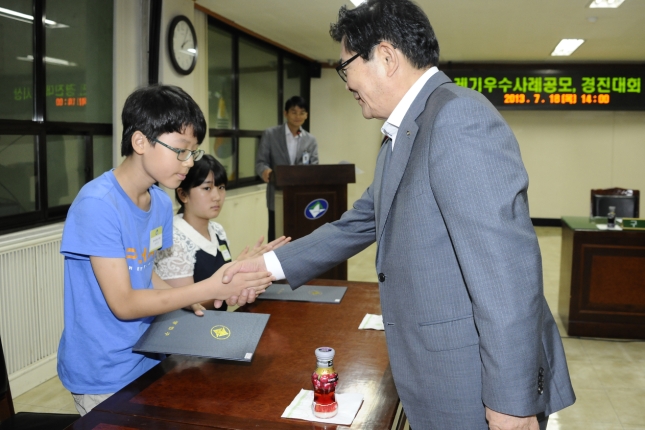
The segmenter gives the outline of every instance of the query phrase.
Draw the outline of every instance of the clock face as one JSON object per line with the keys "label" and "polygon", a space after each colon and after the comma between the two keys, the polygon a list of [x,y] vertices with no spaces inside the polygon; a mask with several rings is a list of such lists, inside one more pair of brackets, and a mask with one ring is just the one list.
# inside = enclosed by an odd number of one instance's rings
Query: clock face
{"label": "clock face", "polygon": [[177,16],[171,23],[168,41],[171,61],[177,72],[187,75],[194,69],[197,58],[197,44],[195,32],[189,20],[183,16]]}

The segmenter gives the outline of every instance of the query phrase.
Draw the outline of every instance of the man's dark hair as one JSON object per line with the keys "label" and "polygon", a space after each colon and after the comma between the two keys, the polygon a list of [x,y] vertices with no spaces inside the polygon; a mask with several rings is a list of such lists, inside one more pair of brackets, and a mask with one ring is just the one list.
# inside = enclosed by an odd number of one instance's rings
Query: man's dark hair
{"label": "man's dark hair", "polygon": [[197,138],[198,144],[202,144],[206,131],[206,123],[202,111],[192,97],[178,87],[166,85],[150,85],[136,90],[127,97],[122,113],[123,132],[121,146],[121,156],[130,156],[133,152],[131,137],[137,130],[144,134],[152,146],[156,143],[152,140],[162,134],[175,132],[182,133],[187,127],[192,126],[194,137]]}
{"label": "man's dark hair", "polygon": [[353,10],[349,10],[343,5],[339,11],[338,21],[330,26],[330,35],[335,41],[343,43],[346,51],[357,53],[366,61],[371,59],[372,48],[383,41],[387,41],[402,52],[414,67],[421,69],[437,65],[439,57],[439,45],[431,25],[426,15],[419,6],[408,0],[369,0]]}
{"label": "man's dark hair", "polygon": [[287,100],[285,104],[285,111],[289,111],[292,107],[298,107],[308,112],[308,105],[306,101],[303,97],[297,96],[293,96]]}
{"label": "man's dark hair", "polygon": [[191,167],[186,176],[177,189],[175,189],[175,197],[180,206],[180,207],[177,213],[184,213],[184,204],[179,197],[178,189],[182,189],[185,193],[189,193],[192,188],[199,187],[207,178],[210,172],[213,172],[214,182],[214,186],[227,185],[228,181],[226,171],[223,165],[214,157],[208,154],[204,154],[200,160],[194,162],[193,168]]}

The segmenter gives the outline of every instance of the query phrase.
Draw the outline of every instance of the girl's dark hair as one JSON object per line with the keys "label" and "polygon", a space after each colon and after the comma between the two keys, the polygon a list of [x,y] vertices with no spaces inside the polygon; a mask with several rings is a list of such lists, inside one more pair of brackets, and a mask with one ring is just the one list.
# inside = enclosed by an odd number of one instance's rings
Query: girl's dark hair
{"label": "girl's dark hair", "polygon": [[180,214],[184,212],[184,205],[179,196],[179,191],[180,187],[185,193],[189,193],[191,189],[200,186],[207,178],[210,172],[213,172],[215,186],[225,185],[226,186],[228,182],[226,171],[223,165],[213,156],[205,153],[202,158],[194,163],[193,167],[189,171],[186,177],[175,191],[176,199],[180,206],[180,207],[177,213]]}
{"label": "girl's dark hair", "polygon": [[396,48],[400,50],[417,69],[422,69],[432,66],[437,66],[439,57],[439,46],[434,32],[426,15],[421,8],[410,0],[370,0],[349,11],[344,5],[340,9],[337,23],[331,24],[330,35],[335,41],[344,43],[345,49],[350,52],[358,53],[366,62],[372,59],[372,48],[383,41],[389,42]]}

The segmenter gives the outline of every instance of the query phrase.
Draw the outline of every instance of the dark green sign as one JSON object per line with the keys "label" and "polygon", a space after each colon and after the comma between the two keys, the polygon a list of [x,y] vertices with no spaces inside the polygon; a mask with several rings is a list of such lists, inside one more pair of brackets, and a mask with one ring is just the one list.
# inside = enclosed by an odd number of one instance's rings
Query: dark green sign
{"label": "dark green sign", "polygon": [[622,228],[626,230],[645,230],[645,219],[629,218],[623,218],[622,221]]}

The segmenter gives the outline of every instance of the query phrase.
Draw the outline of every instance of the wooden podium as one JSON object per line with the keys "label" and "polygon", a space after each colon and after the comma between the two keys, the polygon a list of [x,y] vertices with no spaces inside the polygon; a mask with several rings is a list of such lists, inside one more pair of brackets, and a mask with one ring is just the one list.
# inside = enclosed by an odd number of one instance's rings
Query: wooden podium
{"label": "wooden podium", "polygon": [[632,339],[645,339],[645,231],[603,231],[597,228],[595,219],[590,221],[588,217],[562,217],[562,233],[560,283],[558,311],[568,335],[575,336]]}
{"label": "wooden podium", "polygon": [[[282,235],[289,236],[294,240],[305,236],[324,224],[338,220],[347,209],[347,183],[355,183],[355,166],[351,164],[337,164],[335,165],[284,165],[275,167],[272,177],[276,184],[275,207],[275,228],[276,238]],[[318,278],[347,280],[347,263],[345,262],[316,277]]]}

